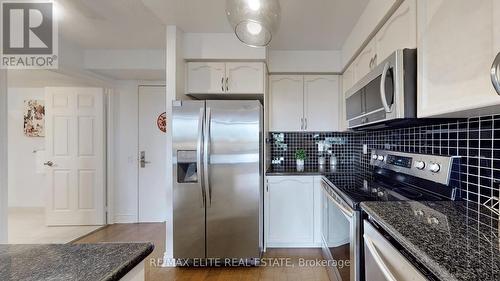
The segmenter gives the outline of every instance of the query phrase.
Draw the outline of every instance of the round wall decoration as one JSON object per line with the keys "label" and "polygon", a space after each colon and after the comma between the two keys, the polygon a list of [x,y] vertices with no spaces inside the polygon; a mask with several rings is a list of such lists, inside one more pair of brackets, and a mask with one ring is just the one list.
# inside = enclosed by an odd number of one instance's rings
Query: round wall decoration
{"label": "round wall decoration", "polygon": [[166,117],[166,112],[164,112],[160,114],[157,119],[157,125],[160,131],[166,133],[167,122]]}

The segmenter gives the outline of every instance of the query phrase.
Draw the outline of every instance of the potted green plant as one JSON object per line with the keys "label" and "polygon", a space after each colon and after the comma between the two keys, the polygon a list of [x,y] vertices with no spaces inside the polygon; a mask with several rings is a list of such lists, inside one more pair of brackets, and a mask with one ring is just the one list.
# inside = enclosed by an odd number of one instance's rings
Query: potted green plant
{"label": "potted green plant", "polygon": [[297,149],[295,153],[296,163],[298,171],[299,170],[303,170],[304,168],[304,163],[307,156],[306,157],[306,153],[304,149]]}

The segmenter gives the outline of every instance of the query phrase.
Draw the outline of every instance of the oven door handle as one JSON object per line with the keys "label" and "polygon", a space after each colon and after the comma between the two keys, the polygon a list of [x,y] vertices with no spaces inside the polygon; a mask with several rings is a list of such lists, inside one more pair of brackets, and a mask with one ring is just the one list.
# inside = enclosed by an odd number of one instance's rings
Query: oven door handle
{"label": "oven door handle", "polygon": [[350,219],[353,217],[353,211],[346,208],[339,203],[337,201],[332,195],[328,193],[327,188],[329,188],[327,182],[326,184],[323,180],[321,183],[322,184],[324,193],[326,194],[330,201],[332,201],[336,206],[336,207],[340,209],[344,215]]}
{"label": "oven door handle", "polygon": [[392,111],[392,109],[388,104],[386,96],[386,91],[385,86],[387,73],[390,67],[389,63],[387,62],[384,67],[383,70],[381,78],[380,87],[380,95],[382,103],[386,113],[391,113]]}
{"label": "oven door handle", "polygon": [[379,254],[379,253],[375,246],[373,242],[367,234],[363,235],[365,242],[365,244],[372,255],[379,268],[382,272],[385,277],[388,281],[398,281],[390,271]]}

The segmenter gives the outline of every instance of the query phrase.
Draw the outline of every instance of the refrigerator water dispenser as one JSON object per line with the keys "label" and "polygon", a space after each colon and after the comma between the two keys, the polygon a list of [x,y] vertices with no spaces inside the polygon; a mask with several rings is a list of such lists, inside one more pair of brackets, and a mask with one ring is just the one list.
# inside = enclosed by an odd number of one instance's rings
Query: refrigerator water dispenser
{"label": "refrigerator water dispenser", "polygon": [[198,182],[197,160],[196,159],[196,151],[192,150],[184,151],[182,150],[177,152],[177,183],[194,183]]}

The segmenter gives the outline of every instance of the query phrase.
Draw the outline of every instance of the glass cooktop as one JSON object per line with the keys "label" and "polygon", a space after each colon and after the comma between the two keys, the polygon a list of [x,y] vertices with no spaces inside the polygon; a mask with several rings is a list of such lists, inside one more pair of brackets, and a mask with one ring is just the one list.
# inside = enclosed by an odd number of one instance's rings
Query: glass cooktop
{"label": "glass cooktop", "polygon": [[353,208],[356,208],[362,201],[405,201],[409,200],[416,201],[436,201],[451,200],[449,198],[428,192],[423,188],[413,187],[400,183],[382,180],[371,175],[353,174],[333,174],[331,175],[325,175],[326,179],[335,187],[331,187]]}

